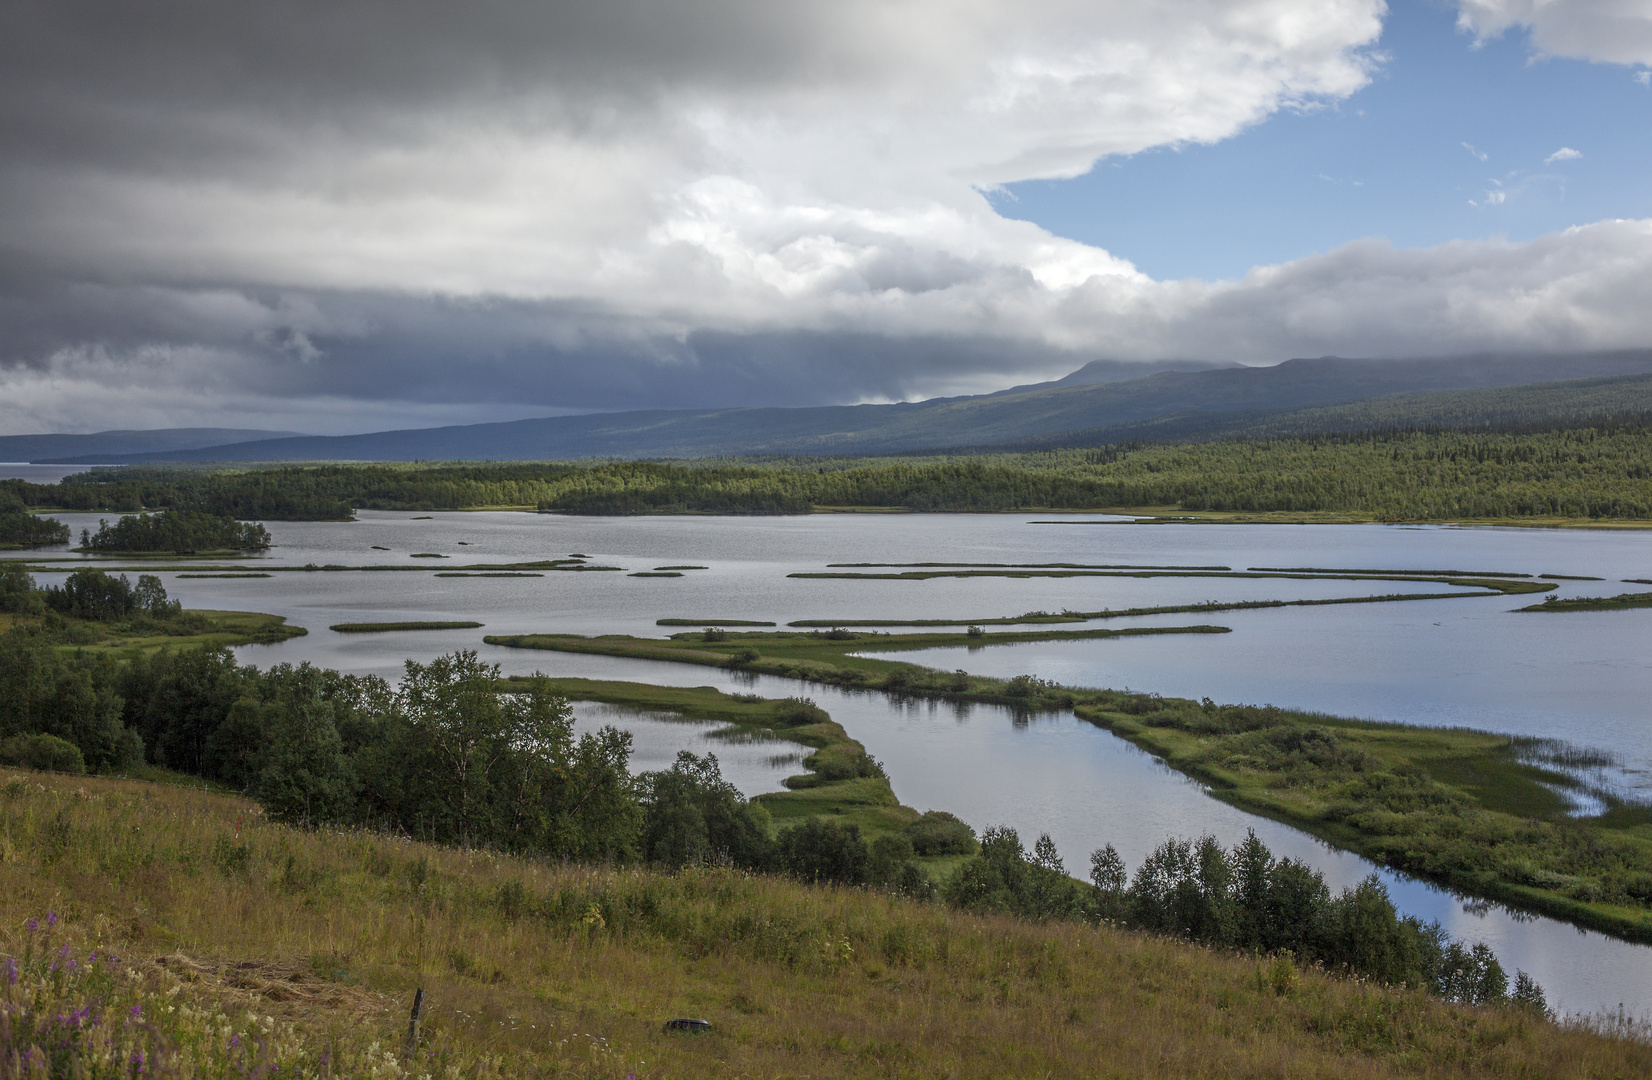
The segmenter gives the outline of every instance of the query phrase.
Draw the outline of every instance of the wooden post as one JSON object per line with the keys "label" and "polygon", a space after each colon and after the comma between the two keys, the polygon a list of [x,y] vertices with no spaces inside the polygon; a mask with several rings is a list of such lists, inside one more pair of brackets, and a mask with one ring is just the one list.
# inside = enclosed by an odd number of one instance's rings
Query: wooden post
{"label": "wooden post", "polygon": [[404,1057],[408,1062],[412,1062],[416,1053],[419,1036],[419,1031],[424,1001],[424,992],[422,988],[417,988],[411,1012]]}

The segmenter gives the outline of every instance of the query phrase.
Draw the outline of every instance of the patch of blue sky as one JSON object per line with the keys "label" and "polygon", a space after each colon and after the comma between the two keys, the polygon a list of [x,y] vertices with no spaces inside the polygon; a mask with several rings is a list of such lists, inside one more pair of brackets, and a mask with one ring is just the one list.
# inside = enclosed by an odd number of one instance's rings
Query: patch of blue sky
{"label": "patch of blue sky", "polygon": [[1516,241],[1607,218],[1652,218],[1652,92],[1646,69],[1538,56],[1522,30],[1480,44],[1455,26],[1455,8],[1427,0],[1393,1],[1377,51],[1382,59],[1370,85],[1341,102],[1303,110],[1284,110],[1241,134],[1212,145],[1187,145],[1104,159],[1078,179],[1016,183],[988,194],[998,212],[1111,251],[1158,279],[1240,277],[1253,266],[1284,262],[1367,237],[1381,237],[1401,248],[1500,236]]}

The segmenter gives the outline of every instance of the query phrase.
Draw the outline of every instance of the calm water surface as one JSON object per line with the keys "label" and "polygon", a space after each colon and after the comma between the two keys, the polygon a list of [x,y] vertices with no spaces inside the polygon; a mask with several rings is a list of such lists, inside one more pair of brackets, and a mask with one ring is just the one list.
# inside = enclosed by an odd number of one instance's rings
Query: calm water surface
{"label": "calm water surface", "polygon": [[[482,634],[546,631],[664,634],[655,618],[758,619],[981,618],[1067,608],[1080,610],[1219,600],[1373,595],[1430,588],[1392,583],[1189,578],[963,579],[856,581],[787,578],[841,562],[1046,562],[1476,570],[1596,576],[1606,581],[1560,581],[1559,595],[1605,595],[1647,588],[1622,581],[1652,577],[1652,532],[1370,526],[1040,525],[1026,515],[823,515],[793,518],[578,518],[500,513],[362,513],[357,523],[271,523],[270,564],[424,565],[424,571],[280,573],[267,579],[164,580],[188,606],[270,610],[310,629],[309,637],[240,651],[250,663],[306,661],[396,679],[404,661],[472,647],[513,674],[531,671],[813,696],[885,763],[903,802],[956,812],[977,827],[1009,823],[1028,841],[1050,831],[1070,869],[1083,875],[1090,849],[1112,841],[1132,866],[1167,836],[1211,833],[1231,845],[1253,827],[1275,852],[1310,860],[1338,887],[1379,872],[1403,910],[1440,921],[1456,936],[1490,943],[1506,966],[1532,972],[1564,1010],[1652,1009],[1652,950],[1463,902],[1220,802],[1139,750],[1065,714],[1018,723],[1005,709],[902,706],[883,697],[690,666],[490,648]],[[1221,623],[1234,633],[933,651],[903,657],[988,674],[1032,673],[1070,683],[1311,708],[1339,714],[1564,738],[1620,754],[1635,785],[1652,778],[1652,610],[1545,615],[1512,614],[1527,597],[1451,598],[1431,601],[1120,619],[1107,625]],[[678,747],[715,752],[742,791],[775,790],[793,766],[771,764],[789,748],[719,743],[707,727],[580,705],[581,725],[615,722],[639,734],[638,768],[666,767]],[[434,578],[431,568],[567,556],[576,552],[623,572],[548,573],[536,579]],[[475,618],[485,630],[340,636],[325,629],[331,622]],[[706,567],[679,578],[633,578],[626,573],[682,564]],[[96,515],[62,515],[76,532]],[[415,551],[443,554],[447,560],[410,560]]]}

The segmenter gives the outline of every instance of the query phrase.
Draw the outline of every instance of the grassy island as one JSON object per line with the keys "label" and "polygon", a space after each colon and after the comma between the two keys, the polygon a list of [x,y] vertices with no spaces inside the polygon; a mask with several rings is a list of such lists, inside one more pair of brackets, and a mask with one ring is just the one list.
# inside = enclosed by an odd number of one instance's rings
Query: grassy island
{"label": "grassy island", "polygon": [[410,631],[471,629],[484,627],[484,623],[473,621],[403,621],[401,622],[362,622],[333,624],[328,628],[339,633],[372,633]]}
{"label": "grassy island", "polygon": [[[492,644],[714,665],[913,697],[994,703],[1031,711],[1066,709],[1160,756],[1168,765],[1204,782],[1216,798],[1289,824],[1376,861],[1471,895],[1566,920],[1633,941],[1652,942],[1652,809],[1588,787],[1569,767],[1607,762],[1581,759],[1565,748],[1496,734],[1366,722],[1284,709],[1232,706],[1108,690],[1062,687],[1027,675],[1005,680],[935,670],[866,653],[1150,633],[1221,632],[1220,626],[1120,630],[879,634],[837,629],[824,632],[678,633],[668,640],[564,635],[488,636]],[[1572,817],[1568,791],[1598,799],[1607,809],[1597,816]]]}
{"label": "grassy island", "polygon": [[22,565],[11,562],[0,565],[0,631],[28,644],[68,655],[131,657],[202,646],[215,647],[275,643],[308,633],[303,627],[287,626],[285,617],[253,612],[186,609],[169,598],[159,577],[141,574],[135,586],[123,575],[117,579],[98,569],[83,568],[70,574],[63,585],[40,589]]}
{"label": "grassy island", "polygon": [[4,499],[4,493],[0,491],[0,550],[12,550],[45,547],[70,543],[71,535],[68,526],[52,518],[39,516],[26,512],[20,503],[8,508]]}
{"label": "grassy island", "polygon": [[[678,688],[626,682],[568,678],[511,677],[510,684],[537,683],[567,700],[586,700],[722,723],[731,731],[803,744],[814,751],[801,761],[805,771],[784,781],[789,791],[758,796],[754,802],[764,807],[777,827],[828,814],[834,821],[857,826],[868,841],[904,829],[920,819],[917,810],[899,804],[881,767],[867,755],[865,748],[819,708],[795,699],[775,700],[753,695],[729,695],[710,687]],[[919,860],[934,877],[957,863],[956,857],[942,856]]]}
{"label": "grassy island", "polygon": [[263,552],[271,546],[270,535],[261,524],[240,522],[226,515],[170,510],[159,513],[127,515],[112,523],[102,520],[96,534],[83,529],[81,551],[126,554],[232,552]]}
{"label": "grassy island", "polygon": [[1615,610],[1652,607],[1652,592],[1618,594],[1612,597],[1582,597],[1567,599],[1547,598],[1545,602],[1516,609],[1522,612],[1557,612]]}

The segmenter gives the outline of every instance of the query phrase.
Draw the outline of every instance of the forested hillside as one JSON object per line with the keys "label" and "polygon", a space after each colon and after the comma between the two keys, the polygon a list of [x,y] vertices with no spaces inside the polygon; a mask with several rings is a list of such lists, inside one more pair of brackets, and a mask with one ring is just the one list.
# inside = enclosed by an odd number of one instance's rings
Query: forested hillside
{"label": "forested hillside", "polygon": [[1092,449],[954,457],[750,461],[331,465],[212,470],[149,467],[82,474],[54,486],[7,482],[7,489],[33,507],[102,511],[163,507],[275,519],[340,519],[354,508],[411,510],[507,507],[577,513],[805,513],[821,507],[900,508],[927,511],[990,511],[1151,507],[1211,511],[1339,514],[1382,520],[1444,520],[1541,517],[1638,520],[1652,519],[1652,431],[1639,425],[1599,426],[1536,433],[1398,432],[1177,444],[1129,444]]}

